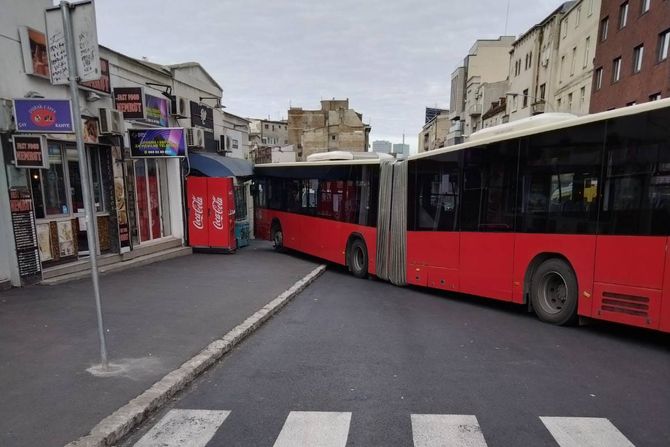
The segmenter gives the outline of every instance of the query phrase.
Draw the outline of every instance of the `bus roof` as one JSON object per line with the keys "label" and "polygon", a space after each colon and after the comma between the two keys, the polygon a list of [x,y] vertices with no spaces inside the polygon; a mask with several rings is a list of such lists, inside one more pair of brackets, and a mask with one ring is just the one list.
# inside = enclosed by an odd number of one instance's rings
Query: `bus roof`
{"label": "bus roof", "polygon": [[[449,146],[409,156],[408,160],[419,159],[479,146],[501,141],[528,136],[549,131],[567,128],[614,118],[633,115],[644,112],[670,107],[670,98],[645,103],[573,118],[566,118],[564,114],[563,119],[553,120],[538,120],[537,126],[529,127],[525,125],[515,127],[513,122],[501,125],[502,134],[491,130],[488,135],[480,134],[475,139],[457,145]],[[494,126],[486,129],[495,129]],[[504,132],[505,128],[509,131]]]}
{"label": "bus roof", "polygon": [[381,160],[377,158],[371,159],[343,160],[312,161],[292,162],[272,163],[256,164],[254,168],[270,168],[293,167],[325,166],[348,165],[379,165]]}

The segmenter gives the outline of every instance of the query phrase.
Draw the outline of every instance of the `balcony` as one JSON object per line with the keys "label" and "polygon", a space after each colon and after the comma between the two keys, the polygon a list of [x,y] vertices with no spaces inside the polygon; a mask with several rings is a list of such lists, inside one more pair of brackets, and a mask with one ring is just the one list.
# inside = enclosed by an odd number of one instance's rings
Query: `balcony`
{"label": "balcony", "polygon": [[470,116],[480,116],[482,113],[482,105],[480,104],[474,104],[470,106],[468,112]]}
{"label": "balcony", "polygon": [[545,107],[546,103],[544,100],[540,100],[531,104],[531,111],[532,115],[535,115],[545,113]]}

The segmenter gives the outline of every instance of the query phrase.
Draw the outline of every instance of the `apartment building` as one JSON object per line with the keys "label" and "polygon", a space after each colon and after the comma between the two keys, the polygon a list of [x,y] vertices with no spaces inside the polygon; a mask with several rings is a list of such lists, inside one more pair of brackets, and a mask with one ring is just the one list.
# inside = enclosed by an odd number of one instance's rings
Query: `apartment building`
{"label": "apartment building", "polygon": [[443,112],[434,116],[432,120],[425,124],[418,136],[418,151],[419,153],[436,149],[447,145],[447,140],[452,124],[451,116],[448,110],[444,110]]}
{"label": "apartment building", "polygon": [[622,1],[602,0],[595,56],[590,112],[593,113],[662,98],[670,96],[670,0],[634,0]]}
{"label": "apartment building", "polygon": [[589,112],[595,51],[600,13],[601,0],[578,0],[570,7],[560,21],[560,35],[558,59],[559,63],[558,75],[555,81],[553,102],[556,111],[583,115]]}

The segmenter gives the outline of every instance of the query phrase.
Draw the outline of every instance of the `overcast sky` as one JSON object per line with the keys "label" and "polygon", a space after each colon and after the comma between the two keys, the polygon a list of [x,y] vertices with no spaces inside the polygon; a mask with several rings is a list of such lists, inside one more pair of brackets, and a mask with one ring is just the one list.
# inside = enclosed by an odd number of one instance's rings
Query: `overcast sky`
{"label": "overcast sky", "polygon": [[[372,125],[371,141],[381,138],[400,143],[404,131],[412,152],[416,150],[418,133],[424,122],[425,106],[449,107],[450,73],[460,64],[477,38],[496,38],[505,32],[507,0],[482,0],[466,2],[453,0],[273,0],[171,0],[96,0],[100,43],[128,55],[164,64],[197,61],[222,85],[224,92],[223,102],[231,113],[247,117],[281,119],[286,117],[289,104],[307,109],[317,109],[321,98],[349,98],[351,107],[363,115],[364,121]],[[542,19],[561,3],[554,0],[511,0],[507,34],[517,36]]]}

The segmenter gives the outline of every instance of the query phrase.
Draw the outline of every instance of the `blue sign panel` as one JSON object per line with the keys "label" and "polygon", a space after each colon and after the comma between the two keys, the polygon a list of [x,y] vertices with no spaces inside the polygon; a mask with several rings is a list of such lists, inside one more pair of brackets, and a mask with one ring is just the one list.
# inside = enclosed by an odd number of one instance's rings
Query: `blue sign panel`
{"label": "blue sign panel", "polygon": [[69,100],[54,99],[29,99],[14,99],[14,114],[16,121],[16,127],[18,132],[44,133],[74,133],[73,120],[71,106]]}
{"label": "blue sign panel", "polygon": [[128,129],[131,151],[131,157],[184,157],[187,155],[184,128],[152,128],[150,129]]}

